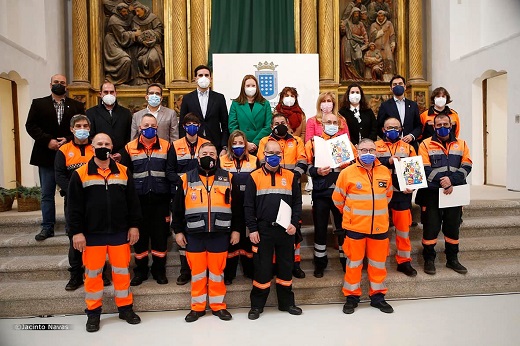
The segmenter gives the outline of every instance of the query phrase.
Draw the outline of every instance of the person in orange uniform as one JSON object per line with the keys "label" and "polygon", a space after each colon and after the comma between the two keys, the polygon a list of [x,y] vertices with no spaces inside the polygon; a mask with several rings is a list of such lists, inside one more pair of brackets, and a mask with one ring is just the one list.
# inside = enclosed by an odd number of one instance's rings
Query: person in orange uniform
{"label": "person in orange uniform", "polygon": [[[282,150],[278,141],[268,141],[264,149],[265,162],[262,167],[252,172],[246,186],[244,204],[244,211],[250,239],[253,244],[253,259],[255,268],[253,286],[251,293],[251,308],[247,317],[252,320],[258,319],[262,313],[268,297],[273,273],[273,255],[276,251],[276,290],[279,310],[286,311],[292,315],[302,315],[302,309],[296,306],[292,286],[292,277],[294,237],[297,225],[301,217],[302,207],[301,188],[295,173],[281,167]],[[275,222],[282,200],[291,207],[290,224],[286,227],[281,226]]]}
{"label": "person in orange uniform", "polygon": [[[230,134],[227,147],[227,154],[220,157],[220,167],[232,174],[232,200],[236,205],[243,206],[246,183],[249,177],[251,172],[257,168],[258,162],[257,158],[246,150],[248,142],[244,133],[239,130],[235,130]],[[240,243],[229,246],[228,255],[224,272],[224,281],[226,285],[232,284],[232,282],[235,278],[239,260],[240,259],[244,276],[251,279],[253,278],[253,260],[252,246],[246,231],[245,217],[243,208],[237,208],[233,212],[231,225],[231,229],[240,233]]]}
{"label": "person in orange uniform", "polygon": [[158,137],[158,120],[151,114],[146,114],[141,117],[138,129],[140,134],[138,138],[128,143],[121,155],[121,163],[127,166],[132,173],[143,214],[145,218],[140,226],[140,239],[134,246],[134,256],[135,260],[134,275],[131,281],[131,286],[137,286],[148,279],[149,270],[148,263],[150,251],[152,256],[151,274],[158,284],[168,284],[166,275],[167,239],[170,233],[170,212],[169,208],[171,197],[171,185],[178,186],[179,178],[175,172],[167,170],[168,162],[172,162],[175,155],[173,148],[168,141]]}
{"label": "person in orange uniform", "polygon": [[385,139],[380,140],[375,143],[377,151],[377,159],[392,172],[393,196],[389,206],[396,233],[396,243],[397,251],[395,257],[398,264],[396,269],[408,276],[413,277],[417,275],[417,271],[411,266],[411,245],[409,235],[410,226],[412,218],[410,210],[413,190],[407,189],[401,192],[399,186],[398,180],[394,170],[394,165],[395,161],[407,157],[416,156],[415,149],[409,144],[401,140],[402,128],[399,118],[386,118],[383,130],[385,134]]}
{"label": "person in orange uniform", "polygon": [[467,269],[458,261],[460,217],[462,212],[462,206],[439,209],[439,189],[443,189],[444,194],[449,196],[453,191],[453,186],[457,186],[467,184],[466,177],[470,174],[472,167],[472,162],[469,155],[469,149],[467,143],[463,140],[456,138],[450,118],[447,114],[440,114],[434,117],[434,126],[436,131],[433,136],[423,141],[419,147],[419,153],[422,157],[428,182],[428,188],[418,190],[415,202],[421,206],[421,218],[423,225],[423,237],[422,241],[424,264],[424,272],[431,275],[437,273],[434,262],[436,256],[435,247],[441,226],[445,241],[446,266],[461,274],[467,274]]}
{"label": "person in orange uniform", "polygon": [[83,285],[83,277],[84,271],[81,253],[74,249],[72,241],[72,234],[69,233],[69,228],[67,220],[67,193],[71,175],[75,170],[88,162],[94,155],[94,150],[89,139],[90,121],[85,115],[78,114],[72,117],[70,121],[70,129],[74,136],[73,140],[60,147],[56,154],[54,167],[56,182],[60,188],[60,195],[64,196],[64,205],[66,222],[65,227],[66,232],[69,237],[69,252],[68,252],[70,279],[64,288],[68,291],[73,291]]}
{"label": "person in orange uniform", "polygon": [[[281,148],[281,158],[280,166],[293,172],[298,182],[300,181],[301,175],[307,171],[307,157],[306,157],[304,141],[300,138],[289,133],[289,125],[287,117],[283,113],[279,113],[273,116],[271,124],[272,134],[261,139],[258,148],[258,158],[262,165],[265,161],[264,148],[269,141],[277,141]],[[301,249],[300,243],[303,239],[300,231],[301,221],[297,225],[297,232],[295,238],[295,244],[293,270],[293,276],[299,278],[305,278],[305,273],[300,267],[301,259],[300,253]]]}
{"label": "person in orange uniform", "polygon": [[[327,230],[329,219],[329,214],[332,213],[335,229],[341,229],[341,214],[335,206],[332,200],[332,194],[339,174],[349,163],[337,168],[325,167],[315,167],[314,139],[310,139],[306,144],[306,154],[308,161],[308,173],[312,178],[314,183],[312,193],[312,213],[314,225],[314,276],[318,278],[323,277],[325,269],[328,264],[328,259],[326,250]],[[337,115],[331,113],[322,115],[322,125],[324,130],[321,137],[326,140],[337,137],[339,132],[339,126],[340,120]],[[344,268],[346,261],[342,250],[340,250],[340,262]],[[344,240],[342,236],[338,236],[338,242],[340,246]],[[356,150],[354,146],[350,144],[354,154],[356,154]]]}
{"label": "person in orange uniform", "polygon": [[71,176],[68,193],[68,219],[70,231],[73,236],[73,245],[75,249],[83,253],[83,262],[85,266],[85,287],[87,308],[86,312],[88,317],[86,327],[87,332],[94,332],[99,330],[103,291],[102,271],[107,254],[112,268],[115,301],[120,317],[130,324],[137,324],[141,321],[139,317],[133,310],[133,296],[129,289],[130,285],[129,265],[131,256],[130,251],[130,245],[134,245],[139,237],[138,226],[142,219],[140,206],[132,177],[127,173],[127,168],[111,159],[110,154],[113,147],[111,138],[107,134],[101,133],[93,137],[92,144],[96,155],[86,164],[76,170]]}
{"label": "person in orange uniform", "polygon": [[449,107],[448,104],[452,102],[449,92],[443,87],[438,87],[431,92],[431,107],[423,112],[420,116],[422,127],[422,133],[418,141],[423,141],[428,138],[432,137],[435,132],[435,129],[433,121],[436,115],[441,114],[445,114],[450,117],[452,124],[452,131],[457,139],[459,137],[460,129],[460,122],[458,113]]}
{"label": "person in orange uniform", "polygon": [[192,280],[191,289],[191,310],[185,318],[186,322],[193,322],[205,314],[206,302],[209,292],[209,305],[213,314],[223,320],[231,320],[232,316],[226,309],[224,298],[226,291],[224,280],[224,270],[226,262],[229,244],[236,245],[239,241],[239,232],[231,232],[231,240],[229,233],[231,229],[231,174],[218,166],[217,148],[211,143],[203,143],[199,150],[198,167],[181,176],[182,188],[176,193],[172,227],[176,234],[176,242],[181,246],[186,247],[186,255],[191,271]]}
{"label": "person in orange uniform", "polygon": [[343,215],[342,226],[346,233],[343,249],[347,257],[346,269],[342,291],[347,298],[343,308],[344,314],[352,314],[358,305],[361,294],[361,275],[365,253],[368,260],[368,270],[370,305],[385,313],[392,313],[393,309],[384,299],[387,289],[385,284],[386,272],[385,264],[389,249],[388,229],[389,225],[388,206],[392,196],[392,181],[390,171],[376,159],[376,146],[372,140],[365,138],[358,143],[358,161],[345,169],[339,175],[334,192],[332,196],[334,203]]}
{"label": "person in orange uniform", "polygon": [[[199,118],[194,113],[189,113],[183,118],[182,125],[186,134],[185,136],[173,142],[175,153],[173,160],[167,169],[180,175],[196,168],[198,165],[197,157],[201,145],[209,141],[197,135],[201,124]],[[180,274],[176,281],[176,285],[183,285],[187,283],[191,280],[191,272],[186,257],[186,250],[183,246],[179,248],[180,264]]]}

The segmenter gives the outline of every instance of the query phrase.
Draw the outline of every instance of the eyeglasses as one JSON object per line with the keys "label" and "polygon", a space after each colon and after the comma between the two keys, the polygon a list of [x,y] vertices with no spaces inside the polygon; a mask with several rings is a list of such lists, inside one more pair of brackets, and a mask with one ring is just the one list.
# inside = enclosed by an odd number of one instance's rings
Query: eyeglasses
{"label": "eyeglasses", "polygon": [[400,127],[398,126],[388,126],[384,129],[388,131],[393,130],[398,130],[399,132]]}
{"label": "eyeglasses", "polygon": [[163,94],[160,92],[149,92],[146,94],[151,95],[156,95],[160,96]]}
{"label": "eyeglasses", "polygon": [[267,156],[271,155],[275,155],[279,156],[283,153],[280,151],[274,152],[270,151],[266,151],[263,153]]}
{"label": "eyeglasses", "polygon": [[325,121],[327,122],[323,122],[323,124],[328,125],[337,125],[339,124],[338,121]]}
{"label": "eyeglasses", "polygon": [[374,148],[369,149],[367,148],[362,148],[357,150],[359,151],[359,152],[363,154],[368,154],[366,153],[374,154],[376,153],[376,149]]}

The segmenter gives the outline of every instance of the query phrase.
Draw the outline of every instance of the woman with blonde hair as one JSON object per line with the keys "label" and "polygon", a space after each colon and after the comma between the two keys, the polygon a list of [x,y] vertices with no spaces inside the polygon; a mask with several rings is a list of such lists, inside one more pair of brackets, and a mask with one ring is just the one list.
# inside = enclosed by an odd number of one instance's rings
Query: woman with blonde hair
{"label": "woman with blonde hair", "polygon": [[338,107],[335,95],[331,92],[322,92],[318,97],[316,105],[316,115],[308,119],[306,126],[305,138],[305,142],[311,139],[315,136],[320,136],[323,132],[322,118],[324,114],[334,114],[339,117],[340,122],[339,127],[338,136],[344,134],[349,134],[348,128],[344,117],[338,114]]}

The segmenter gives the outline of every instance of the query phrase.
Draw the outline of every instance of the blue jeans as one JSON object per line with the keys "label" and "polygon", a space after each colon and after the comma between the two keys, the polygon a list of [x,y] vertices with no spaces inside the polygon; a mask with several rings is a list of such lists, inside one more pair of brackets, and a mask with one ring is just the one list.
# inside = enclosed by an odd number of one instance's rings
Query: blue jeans
{"label": "blue jeans", "polygon": [[55,206],[55,197],[56,187],[55,174],[54,167],[47,167],[39,166],[39,174],[41,189],[41,201],[42,221],[41,226],[43,230],[53,230],[55,222],[56,217]]}

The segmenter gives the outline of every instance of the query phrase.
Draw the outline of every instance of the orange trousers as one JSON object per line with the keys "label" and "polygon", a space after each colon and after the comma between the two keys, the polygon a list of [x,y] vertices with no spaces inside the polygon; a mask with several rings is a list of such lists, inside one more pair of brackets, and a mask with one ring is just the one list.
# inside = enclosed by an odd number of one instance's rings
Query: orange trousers
{"label": "orange trousers", "polygon": [[396,235],[396,245],[397,251],[395,257],[398,264],[411,261],[411,244],[409,236],[409,232],[412,219],[410,209],[404,210],[399,210],[391,209],[391,213],[393,222],[395,227]]}
{"label": "orange trousers", "polygon": [[130,247],[128,243],[116,246],[87,246],[83,254],[83,261],[85,268],[85,279],[84,283],[86,295],[87,310],[93,310],[102,306],[103,286],[102,272],[106,259],[107,252],[112,269],[112,278],[114,286],[114,293],[116,306],[121,307],[133,304],[133,296],[129,289],[130,285],[130,276],[129,272],[130,256]]}
{"label": "orange trousers", "polygon": [[[209,305],[212,311],[216,311],[227,308],[224,302],[224,298],[226,293],[226,287],[224,283],[224,272],[227,256],[227,251],[215,253],[206,251],[200,252],[192,252],[186,251],[186,255],[188,263],[191,269],[191,309],[200,312],[205,310],[207,298],[209,295]],[[209,269],[209,275],[206,273]]]}
{"label": "orange trousers", "polygon": [[361,239],[355,239],[351,238],[347,235],[343,244],[343,250],[347,257],[346,270],[344,278],[344,282],[342,290],[345,296],[361,296],[361,281],[363,262],[366,253],[368,260],[368,277],[370,286],[368,295],[372,296],[377,293],[386,294],[388,289],[384,283],[387,271],[385,266],[386,258],[388,254],[389,244],[389,239],[376,239],[365,237]]}

